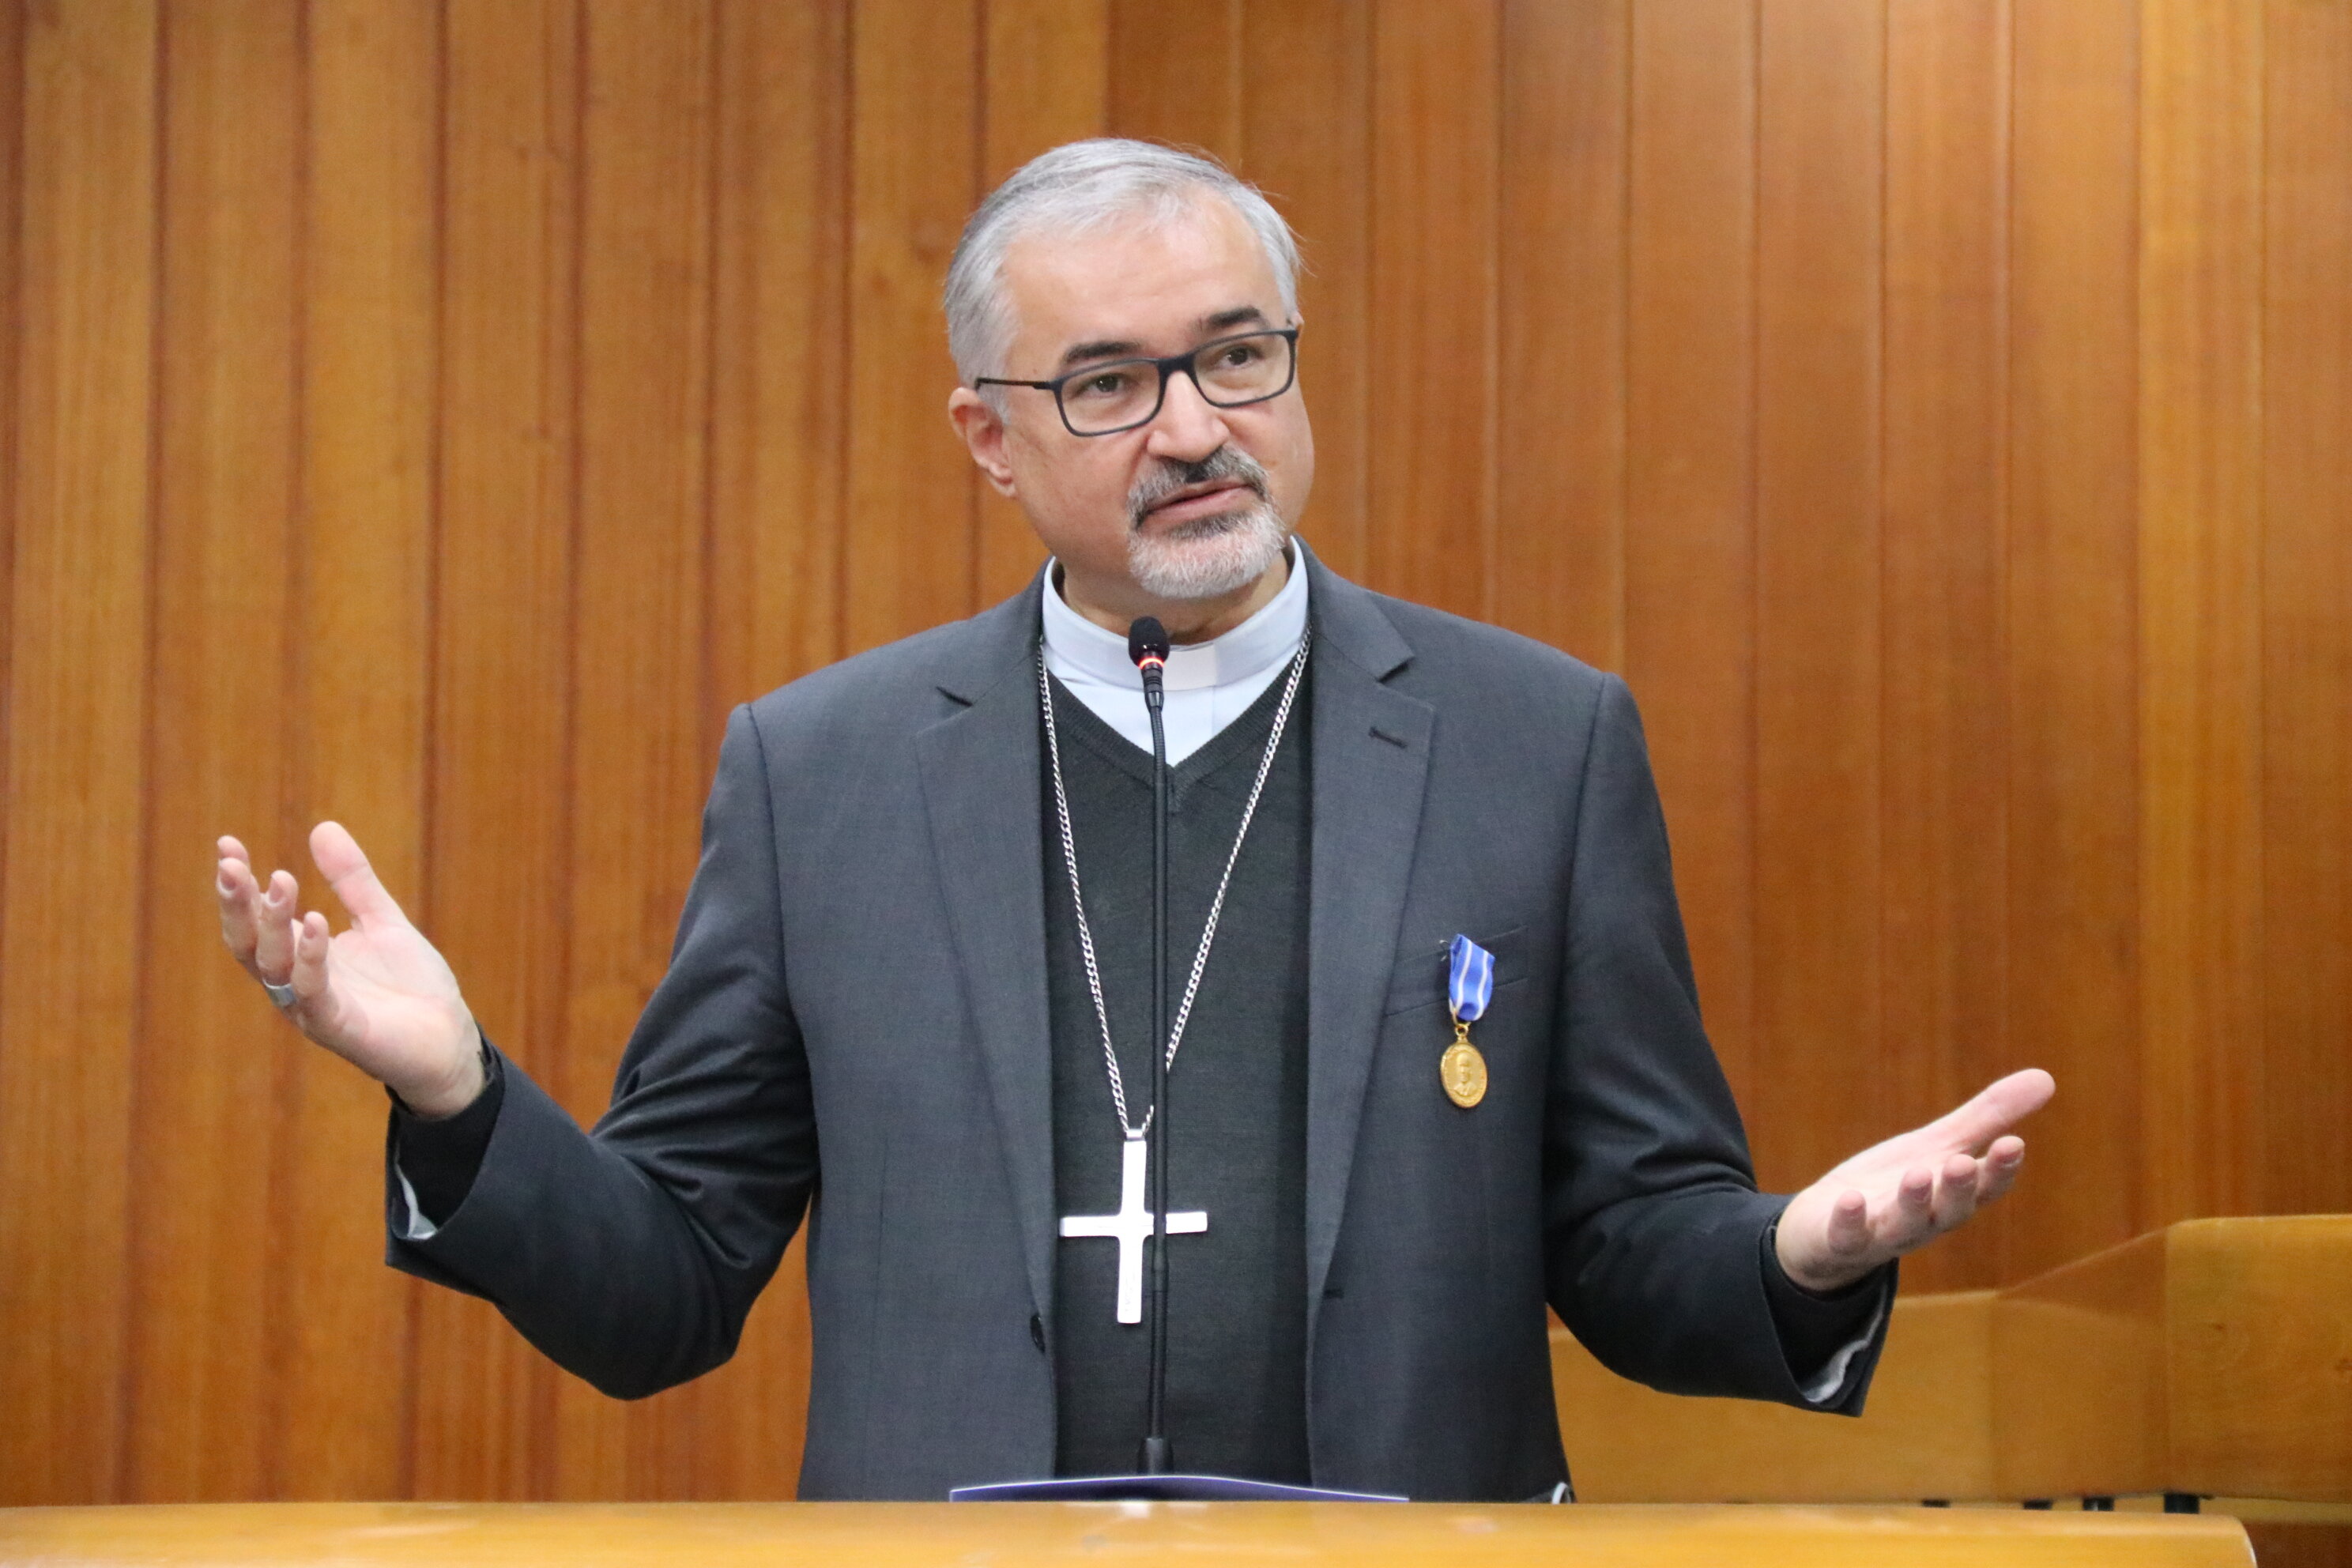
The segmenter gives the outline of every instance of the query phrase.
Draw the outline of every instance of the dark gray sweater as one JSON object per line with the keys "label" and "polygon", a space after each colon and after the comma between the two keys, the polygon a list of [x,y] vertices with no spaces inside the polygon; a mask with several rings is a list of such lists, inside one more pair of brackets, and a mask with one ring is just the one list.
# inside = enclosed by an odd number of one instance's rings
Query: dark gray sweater
{"label": "dark gray sweater", "polygon": [[[1171,1208],[1206,1211],[1207,1232],[1171,1238],[1168,1426],[1179,1469],[1303,1483],[1310,1477],[1306,1420],[1305,1179],[1309,861],[1307,700],[1303,687],[1240,858],[1169,1087]],[[1055,711],[1080,871],[1130,1118],[1139,1123],[1150,1103],[1151,759],[1056,685]],[[1146,1422],[1150,1291],[1145,1323],[1115,1321],[1118,1246],[1110,1239],[1059,1239],[1052,1333],[1058,1405],[1057,1470],[1066,1476],[1131,1472]],[[1122,1142],[1072,911],[1069,882],[1048,779],[1044,792],[1047,952],[1054,1058],[1053,1123],[1057,1212],[1106,1215],[1119,1209]],[[1278,679],[1250,709],[1171,771],[1168,1006],[1176,1009],[1283,692]]]}

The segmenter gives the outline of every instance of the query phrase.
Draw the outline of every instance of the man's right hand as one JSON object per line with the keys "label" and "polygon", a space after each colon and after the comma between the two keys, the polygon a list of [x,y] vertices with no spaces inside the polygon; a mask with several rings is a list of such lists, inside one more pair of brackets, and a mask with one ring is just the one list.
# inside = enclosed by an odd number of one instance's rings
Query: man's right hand
{"label": "man's right hand", "polygon": [[244,846],[235,837],[219,838],[216,879],[224,940],[234,957],[259,982],[294,986],[295,998],[283,1011],[302,1033],[387,1085],[412,1111],[430,1119],[452,1116],[472,1102],[485,1086],[479,1032],[447,964],[385,891],[353,837],[338,824],[326,821],[310,833],[311,856],[352,919],[352,927],[331,939],[326,917],[313,910],[296,920],[299,883],[289,870],[273,870],[266,888],[257,881]]}

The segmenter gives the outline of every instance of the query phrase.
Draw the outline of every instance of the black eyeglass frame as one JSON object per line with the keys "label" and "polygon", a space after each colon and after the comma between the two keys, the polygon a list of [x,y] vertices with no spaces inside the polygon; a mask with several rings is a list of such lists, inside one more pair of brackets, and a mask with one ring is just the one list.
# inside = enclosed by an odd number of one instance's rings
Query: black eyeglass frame
{"label": "black eyeglass frame", "polygon": [[[1140,356],[1099,362],[1076,369],[1052,380],[1033,381],[994,377],[975,377],[973,388],[993,384],[1051,391],[1059,416],[1068,433],[1081,438],[1119,434],[1149,425],[1161,412],[1170,378],[1180,372],[1191,379],[1205,403],[1218,408],[1245,407],[1283,395],[1296,384],[1299,326],[1264,328],[1213,339],[1180,354],[1154,359]],[[1153,405],[1147,415],[1125,425],[1100,430],[1080,431],[1071,423],[1061,389],[1070,382],[1118,367],[1150,365],[1158,371],[1159,384]],[[1234,402],[1220,402],[1201,384],[1193,365],[1200,356],[1223,345],[1265,336],[1284,338],[1289,352],[1286,377],[1281,386],[1271,392]]]}

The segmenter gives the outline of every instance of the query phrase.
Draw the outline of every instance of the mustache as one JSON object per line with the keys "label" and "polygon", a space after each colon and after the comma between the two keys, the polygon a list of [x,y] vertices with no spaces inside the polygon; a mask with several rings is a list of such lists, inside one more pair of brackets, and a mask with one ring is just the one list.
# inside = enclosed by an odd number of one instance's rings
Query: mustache
{"label": "mustache", "polygon": [[1262,502],[1268,500],[1268,477],[1260,463],[1244,452],[1224,445],[1200,460],[1190,462],[1162,459],[1159,467],[1139,479],[1127,500],[1131,527],[1139,529],[1149,512],[1188,486],[1234,481],[1252,490]]}

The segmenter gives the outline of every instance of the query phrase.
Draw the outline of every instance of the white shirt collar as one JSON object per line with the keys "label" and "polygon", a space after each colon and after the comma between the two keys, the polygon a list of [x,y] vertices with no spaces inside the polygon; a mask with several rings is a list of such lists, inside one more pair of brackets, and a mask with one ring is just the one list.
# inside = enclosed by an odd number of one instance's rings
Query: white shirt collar
{"label": "white shirt collar", "polygon": [[[1173,646],[1164,674],[1164,687],[1171,693],[1227,686],[1267,676],[1292,658],[1307,630],[1309,611],[1304,549],[1292,547],[1286,582],[1273,599],[1240,625],[1207,643]],[[1059,588],[1057,563],[1048,561],[1043,599],[1043,635],[1053,665],[1105,684],[1140,691],[1141,674],[1129,657],[1126,638],[1086,618],[1068,605]]]}

